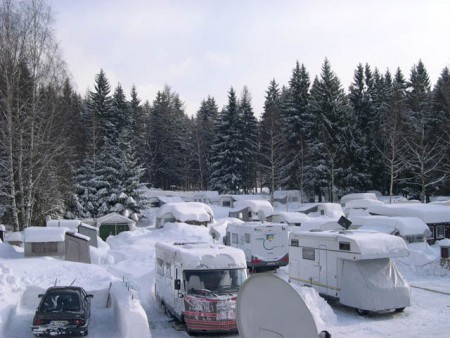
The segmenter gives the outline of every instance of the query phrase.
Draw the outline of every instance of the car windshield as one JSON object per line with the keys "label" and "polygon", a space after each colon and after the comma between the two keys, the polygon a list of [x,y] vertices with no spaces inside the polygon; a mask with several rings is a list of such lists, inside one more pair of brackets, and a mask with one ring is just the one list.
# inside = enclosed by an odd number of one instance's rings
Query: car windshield
{"label": "car windshield", "polygon": [[198,294],[203,292],[222,293],[226,293],[237,292],[244,281],[246,277],[246,269],[226,269],[224,270],[189,270],[185,271],[186,289],[190,294]]}
{"label": "car windshield", "polygon": [[46,312],[79,311],[80,311],[80,303],[79,294],[72,292],[68,293],[49,293],[45,295],[41,307],[41,311]]}

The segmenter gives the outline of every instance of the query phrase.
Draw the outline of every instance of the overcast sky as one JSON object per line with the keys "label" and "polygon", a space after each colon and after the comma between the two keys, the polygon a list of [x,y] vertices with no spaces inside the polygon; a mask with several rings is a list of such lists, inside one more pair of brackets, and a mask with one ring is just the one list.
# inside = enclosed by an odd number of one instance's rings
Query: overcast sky
{"label": "overcast sky", "polygon": [[383,72],[389,69],[393,72],[400,67],[408,79],[412,65],[423,59],[433,85],[444,67],[450,67],[450,1],[424,0],[328,0],[295,1],[277,0],[180,0],[164,1],[142,0],[50,0],[55,16],[55,32],[78,92],[84,95],[88,89],[93,90],[95,75],[104,70],[114,90],[119,81],[129,97],[131,86],[135,83],[140,99],[152,103],[158,90],[162,90],[166,84],[181,96],[188,114],[196,114],[202,100],[213,95],[220,109],[227,104],[227,93],[231,86],[240,94],[244,85],[250,89],[255,115],[259,117],[262,111],[265,93],[270,81],[274,79],[281,85],[287,84],[297,60],[305,65],[311,79],[320,74],[323,62],[326,56],[346,91],[352,81],[354,71],[358,63],[367,63]]}

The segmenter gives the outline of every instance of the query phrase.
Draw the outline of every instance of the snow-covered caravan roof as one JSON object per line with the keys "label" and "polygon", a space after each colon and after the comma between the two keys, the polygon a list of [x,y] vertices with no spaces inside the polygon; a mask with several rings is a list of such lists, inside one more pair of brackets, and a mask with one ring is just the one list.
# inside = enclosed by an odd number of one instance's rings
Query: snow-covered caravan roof
{"label": "snow-covered caravan roof", "polygon": [[65,242],[65,233],[72,231],[66,227],[29,227],[24,230],[24,243],[39,242]]}
{"label": "snow-covered caravan roof", "polygon": [[383,205],[385,204],[381,201],[377,199],[355,199],[347,202],[346,202],[345,206],[346,210],[348,208],[367,208],[373,205]]}
{"label": "snow-covered caravan roof", "polygon": [[347,206],[347,203],[352,200],[358,200],[362,199],[367,200],[377,200],[377,197],[375,193],[349,193],[351,194],[347,194],[341,197],[340,202],[342,206]]}
{"label": "snow-covered caravan roof", "polygon": [[393,234],[397,229],[401,236],[416,235],[421,235],[429,233],[429,229],[427,225],[420,219],[416,217],[407,217],[373,216],[368,216],[366,217],[362,217],[362,226],[366,230],[373,230]]}
{"label": "snow-covered caravan roof", "polygon": [[46,222],[46,226],[49,227],[65,227],[69,228],[73,230],[77,230],[77,227],[81,224],[81,220],[71,220],[63,219],[60,219],[56,220],[49,220]]}
{"label": "snow-covered caravan roof", "polygon": [[272,214],[268,215],[267,215],[266,219],[270,217],[272,218],[281,219],[288,223],[302,223],[307,221],[311,219],[310,218],[309,216],[303,213],[299,212],[273,212]]}
{"label": "snow-covered caravan roof", "polygon": [[[298,211],[306,213],[309,217],[322,217],[324,216],[337,221],[340,217],[344,215],[341,205],[337,203],[306,203],[301,205]],[[319,210],[323,210],[323,214],[318,212]]]}
{"label": "snow-covered caravan roof", "polygon": [[405,203],[399,203],[401,204],[396,204],[374,205],[369,208],[369,212],[372,214],[390,216],[407,216],[418,217],[424,222],[428,224],[450,222],[450,207],[439,205],[433,204],[411,203],[413,204]]}
{"label": "snow-covered caravan roof", "polygon": [[269,227],[278,228],[283,230],[287,229],[287,225],[282,223],[278,223],[266,222],[263,223],[259,222],[235,222],[233,223],[229,223],[227,229],[228,227],[247,228],[254,228],[252,229],[265,228]]}
{"label": "snow-covered caravan roof", "polygon": [[269,201],[261,199],[262,200],[250,200],[245,199],[241,200],[238,200],[234,202],[234,206],[233,210],[237,211],[241,210],[245,208],[249,208],[252,212],[257,212],[262,210],[265,215],[270,214],[273,212],[273,208]]}
{"label": "snow-covered caravan roof", "polygon": [[203,203],[199,202],[175,202],[173,203],[168,203],[161,206],[157,213],[156,217],[161,217],[166,214],[170,213],[178,220],[182,222],[191,221],[206,222],[211,221],[214,215],[211,207]]}
{"label": "snow-covered caravan roof", "polygon": [[295,231],[301,231],[322,230],[344,230],[344,228],[336,222],[330,222],[330,220],[324,217],[314,217],[302,223],[300,227],[296,228]]}
{"label": "snow-covered caravan roof", "polygon": [[189,243],[180,243],[170,244],[159,242],[155,244],[156,251],[158,257],[158,251],[162,252],[166,255],[173,256],[176,261],[180,262],[184,270],[195,269],[214,269],[247,268],[247,265],[244,252],[240,249],[219,244],[213,244],[201,242]]}
{"label": "snow-covered caravan roof", "polygon": [[[303,239],[310,239],[309,244],[313,240],[318,246],[328,243],[350,242],[350,249],[348,252],[352,254],[357,254],[354,259],[356,260],[363,259],[369,259],[388,258],[408,256],[409,254],[409,250],[404,240],[400,237],[373,231],[354,230],[350,231],[329,230],[325,231],[303,232],[291,232],[290,239],[298,239],[301,244]],[[330,250],[336,250],[336,248],[327,247]]]}

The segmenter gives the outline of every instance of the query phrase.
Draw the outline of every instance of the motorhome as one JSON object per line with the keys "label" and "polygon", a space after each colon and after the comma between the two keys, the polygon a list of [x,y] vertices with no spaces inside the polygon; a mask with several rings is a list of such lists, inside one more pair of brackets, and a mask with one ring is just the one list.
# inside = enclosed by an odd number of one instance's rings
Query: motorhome
{"label": "motorhome", "polygon": [[294,232],[289,235],[289,280],[299,285],[312,287],[326,298],[332,298],[337,300],[342,304],[354,308],[361,314],[366,314],[370,311],[378,312],[388,310],[403,311],[405,307],[410,306],[410,293],[409,286],[397,269],[391,258],[408,256],[409,252],[404,240],[397,236],[371,231],[354,230],[350,231],[342,230],[331,230],[327,231]]}
{"label": "motorhome", "polygon": [[228,224],[224,241],[227,245],[244,250],[248,268],[256,270],[271,269],[287,265],[289,261],[288,257],[288,228],[285,224],[252,222],[239,222]]}
{"label": "motorhome", "polygon": [[193,243],[178,243],[170,244],[158,242],[155,246],[156,251],[155,286],[155,297],[178,321],[186,323],[187,333],[215,332],[222,333],[237,331],[236,316],[236,297],[240,287],[247,277],[246,261],[242,250],[223,245],[197,242]]}

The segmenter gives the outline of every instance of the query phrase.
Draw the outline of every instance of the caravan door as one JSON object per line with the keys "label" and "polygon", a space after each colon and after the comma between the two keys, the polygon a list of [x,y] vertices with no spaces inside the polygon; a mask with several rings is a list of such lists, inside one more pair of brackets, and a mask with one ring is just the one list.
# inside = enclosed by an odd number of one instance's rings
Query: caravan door
{"label": "caravan door", "polygon": [[324,295],[328,294],[328,288],[327,267],[327,247],[324,245],[320,245],[319,248],[319,293],[326,294]]}

